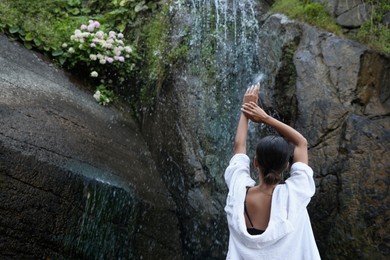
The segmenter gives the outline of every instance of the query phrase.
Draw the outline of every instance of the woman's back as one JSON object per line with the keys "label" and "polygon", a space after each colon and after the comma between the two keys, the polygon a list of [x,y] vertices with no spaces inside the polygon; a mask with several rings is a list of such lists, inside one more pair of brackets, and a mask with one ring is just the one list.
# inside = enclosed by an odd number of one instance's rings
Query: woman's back
{"label": "woman's back", "polygon": [[264,189],[259,186],[249,187],[246,198],[245,203],[246,212],[244,212],[245,216],[246,225],[248,229],[266,230],[270,217],[272,198],[272,193],[273,189]]}

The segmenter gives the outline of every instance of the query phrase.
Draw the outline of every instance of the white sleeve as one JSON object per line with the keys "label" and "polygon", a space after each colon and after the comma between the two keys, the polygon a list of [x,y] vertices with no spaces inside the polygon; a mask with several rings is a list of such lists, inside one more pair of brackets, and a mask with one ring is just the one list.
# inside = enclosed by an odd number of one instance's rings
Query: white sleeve
{"label": "white sleeve", "polygon": [[250,161],[249,157],[245,154],[235,154],[231,159],[229,163],[229,165],[225,171],[224,175],[225,181],[230,191],[232,185],[235,183],[236,178],[240,175],[244,174],[250,177]]}
{"label": "white sleeve", "polygon": [[315,194],[315,183],[313,177],[313,170],[306,164],[301,162],[297,162],[292,165],[290,172],[290,177],[286,181],[286,186],[288,193],[288,210],[290,215],[294,215],[295,213],[300,212],[301,209],[306,207],[310,201],[311,197]]}

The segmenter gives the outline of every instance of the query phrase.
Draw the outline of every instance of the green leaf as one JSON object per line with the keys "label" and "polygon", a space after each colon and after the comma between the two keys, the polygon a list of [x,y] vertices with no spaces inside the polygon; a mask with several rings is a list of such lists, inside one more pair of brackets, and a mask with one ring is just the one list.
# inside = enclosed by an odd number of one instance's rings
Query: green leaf
{"label": "green leaf", "polygon": [[35,40],[33,40],[36,46],[40,46],[42,43],[39,39],[35,38],[33,39]]}
{"label": "green leaf", "polygon": [[87,8],[82,8],[81,11],[83,14],[89,14],[91,11],[91,9]]}
{"label": "green leaf", "polygon": [[9,32],[12,34],[17,32],[21,29],[17,26],[13,26],[9,28]]}
{"label": "green leaf", "polygon": [[63,56],[60,56],[58,59],[61,65],[63,65],[66,61],[67,58]]}
{"label": "green leaf", "polygon": [[77,8],[73,8],[71,11],[71,12],[73,15],[77,15],[80,14],[80,10]]}
{"label": "green leaf", "polygon": [[53,13],[57,14],[61,12],[61,9],[58,7],[57,7],[53,9]]}
{"label": "green leaf", "polygon": [[137,13],[141,11],[146,10],[149,8],[145,5],[145,1],[142,1],[136,5],[134,11],[135,9],[136,14]]}
{"label": "green leaf", "polygon": [[124,22],[120,24],[117,26],[118,31],[123,32],[124,31],[126,27],[126,23]]}
{"label": "green leaf", "polygon": [[80,1],[78,0],[68,0],[67,3],[69,6],[76,6],[80,5]]}
{"label": "green leaf", "polygon": [[29,42],[24,42],[24,46],[28,49],[32,49],[32,44]]}
{"label": "green leaf", "polygon": [[52,54],[53,57],[56,57],[62,55],[64,52],[61,50],[53,50],[51,54]]}
{"label": "green leaf", "polygon": [[25,37],[26,42],[27,41],[30,41],[34,39],[34,35],[30,32],[28,32]]}
{"label": "green leaf", "polygon": [[122,7],[125,6],[128,1],[126,0],[122,0],[119,5]]}

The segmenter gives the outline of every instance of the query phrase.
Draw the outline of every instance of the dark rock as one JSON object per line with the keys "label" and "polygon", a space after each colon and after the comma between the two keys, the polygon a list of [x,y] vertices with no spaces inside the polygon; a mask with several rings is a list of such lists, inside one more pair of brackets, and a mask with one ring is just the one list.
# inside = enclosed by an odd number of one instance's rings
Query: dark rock
{"label": "dark rock", "polygon": [[137,259],[153,255],[166,259],[181,258],[181,245],[174,203],[159,176],[147,147],[136,125],[123,107],[103,107],[97,104],[90,93],[71,81],[67,75],[40,56],[0,35],[0,101],[0,205],[0,258],[24,259],[28,258],[81,259]]}
{"label": "dark rock", "polygon": [[340,1],[334,0],[320,0],[320,2],[324,4],[327,8],[329,13],[335,20],[339,25],[345,28],[348,32],[353,29],[358,28],[365,22],[370,19],[372,11],[372,5],[368,4],[367,1],[361,0],[344,0]]}
{"label": "dark rock", "polygon": [[383,18],[382,23],[390,29],[390,11],[388,12],[386,12]]}
{"label": "dark rock", "polygon": [[360,27],[363,23],[370,19],[371,14],[372,10],[372,6],[367,4],[361,4],[342,12],[339,13],[336,19],[337,24],[338,24],[346,28],[356,28]]}

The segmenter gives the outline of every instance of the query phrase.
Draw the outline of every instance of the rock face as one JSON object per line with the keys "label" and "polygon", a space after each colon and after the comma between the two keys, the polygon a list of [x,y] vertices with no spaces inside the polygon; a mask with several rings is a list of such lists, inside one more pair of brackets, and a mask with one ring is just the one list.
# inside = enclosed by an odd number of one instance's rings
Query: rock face
{"label": "rock face", "polygon": [[66,75],[33,53],[0,35],[0,121],[0,258],[7,259],[45,258],[86,259],[152,259],[156,254],[164,259],[180,259],[182,254],[177,218],[175,214],[175,205],[160,178],[146,146],[136,125],[124,110],[117,108],[106,108],[97,104],[89,93],[82,89]]}
{"label": "rock face", "polygon": [[[314,168],[317,191],[308,208],[322,259],[386,259],[390,256],[388,178],[390,171],[390,58],[356,43],[306,25],[290,21],[282,15],[266,15],[260,1],[242,0],[219,5],[220,1],[192,1],[185,4],[177,0],[169,6],[171,26],[168,37],[170,50],[180,49],[181,59],[175,64],[168,64],[166,77],[157,79],[160,84],[155,102],[145,113],[142,122],[142,136],[124,110],[101,107],[65,75],[36,56],[1,37],[0,98],[0,185],[1,189],[0,224],[0,257],[5,258],[57,258],[225,259],[227,250],[228,231],[224,209],[227,192],[222,175],[230,159],[242,95],[255,76],[263,74],[261,101],[267,112],[293,126],[306,136],[310,145],[310,165]],[[258,138],[273,131],[265,127],[249,125],[248,154],[253,157],[253,148]],[[164,52],[151,50],[157,55]]]}
{"label": "rock face", "polygon": [[320,2],[326,3],[330,12],[334,17],[337,23],[341,26],[345,28],[351,29],[360,27],[363,23],[370,19],[370,16],[372,11],[372,7],[367,1],[361,0],[341,0],[337,1],[333,0],[321,0]]}
{"label": "rock face", "polygon": [[[255,54],[259,63],[258,71],[265,74],[261,96],[263,104],[268,112],[295,127],[308,138],[310,146],[310,164],[314,169],[318,192],[313,198],[309,208],[316,239],[323,259],[385,259],[390,255],[389,218],[389,196],[388,191],[390,167],[389,163],[390,153],[390,56],[373,52],[361,45],[306,25],[290,21],[284,16],[275,15],[260,19]],[[231,71],[231,84],[219,81],[217,71],[225,71],[217,66],[234,67],[239,58],[218,63],[219,51],[217,42],[208,59],[198,59],[196,46],[192,48],[179,66],[174,66],[161,88],[155,103],[145,115],[142,130],[178,208],[186,255],[207,256],[222,259],[226,253],[228,232],[223,207],[227,192],[223,179],[223,173],[231,155],[235,127],[238,121],[241,98],[247,85],[236,86],[237,78],[245,77],[245,71]],[[190,4],[172,14],[171,46],[175,46],[180,37],[189,37],[191,45],[196,41],[191,36],[183,34],[183,29],[199,22]],[[258,137],[272,130],[250,126],[248,145],[252,148]],[[235,53],[234,36],[228,36],[225,44],[230,48],[230,53]],[[216,14],[204,17],[225,17],[214,6]],[[203,29],[215,21],[210,19]],[[208,40],[198,35],[203,43]],[[259,11],[261,7],[251,9]]]}

